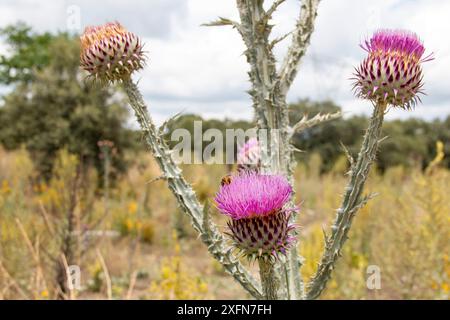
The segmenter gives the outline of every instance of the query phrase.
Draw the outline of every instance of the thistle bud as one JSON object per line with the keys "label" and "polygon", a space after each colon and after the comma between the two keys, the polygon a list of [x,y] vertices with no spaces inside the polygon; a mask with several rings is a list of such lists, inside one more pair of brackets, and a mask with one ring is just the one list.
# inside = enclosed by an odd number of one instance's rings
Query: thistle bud
{"label": "thistle bud", "polygon": [[236,248],[249,258],[254,259],[271,259],[285,253],[294,240],[292,232],[296,228],[289,220],[291,212],[283,208],[292,195],[292,188],[284,176],[274,175],[263,175],[255,173],[245,173],[234,176],[228,184],[223,184],[216,195],[215,200],[217,207],[221,213],[231,218],[228,225],[230,231],[229,235],[233,241]]}
{"label": "thistle bud", "polygon": [[245,172],[258,172],[261,164],[261,149],[258,140],[255,138],[250,138],[239,150],[237,157],[238,172],[242,173]]}
{"label": "thistle bud", "polygon": [[134,34],[128,31],[121,25],[117,22],[112,23],[108,23],[102,26],[87,27],[80,38],[81,42],[81,50],[80,59],[82,68],[90,73],[90,76],[101,82],[112,82],[129,79],[133,72],[142,68],[145,60],[143,49],[140,39]]}
{"label": "thistle bud", "polygon": [[423,94],[422,88],[423,86],[422,63],[433,59],[430,55],[424,58],[423,55],[425,50],[423,45],[417,35],[411,32],[398,30],[380,30],[375,33],[370,40],[367,40],[360,46],[369,53],[367,56],[356,70],[354,87],[356,95],[361,98],[370,100],[377,104],[381,103],[406,109],[410,109],[414,107],[420,99],[419,94]]}

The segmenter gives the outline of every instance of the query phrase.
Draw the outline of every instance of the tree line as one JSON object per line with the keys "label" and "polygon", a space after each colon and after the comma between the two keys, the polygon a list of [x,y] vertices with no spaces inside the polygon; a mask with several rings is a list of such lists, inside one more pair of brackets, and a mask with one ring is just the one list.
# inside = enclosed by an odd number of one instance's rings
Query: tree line
{"label": "tree line", "polygon": [[[127,126],[128,115],[126,102],[122,96],[113,94],[114,90],[96,87],[86,82],[79,66],[79,42],[77,36],[64,33],[37,33],[23,23],[0,29],[0,38],[7,46],[8,52],[0,57],[0,85],[9,86],[12,90],[2,97],[0,107],[0,145],[11,150],[24,146],[30,153],[41,176],[49,179],[58,151],[63,148],[78,156],[84,166],[95,166],[101,175],[104,169],[102,162],[105,146],[111,149],[113,173],[118,174],[125,171],[129,162],[125,156],[128,151],[136,151],[141,148],[140,135]],[[388,138],[382,143],[377,162],[378,168],[383,171],[392,166],[419,166],[423,168],[434,158],[436,141],[443,141],[446,156],[443,165],[450,168],[450,115],[445,119],[430,121],[415,119],[388,121],[383,132]],[[342,144],[355,155],[368,119],[362,115],[337,120],[305,130],[294,136],[295,147],[304,151],[297,154],[298,161],[308,161],[312,154],[320,154],[322,160],[321,171],[325,172],[331,169],[338,158],[343,155]],[[193,134],[193,121],[202,121],[203,131],[212,128],[222,130],[240,128],[246,130],[254,125],[248,121],[206,119],[194,114],[185,114],[171,121],[167,126],[168,138],[171,131],[177,128],[185,128]],[[305,114],[312,116],[318,113],[335,112],[342,109],[332,101],[319,101],[301,100],[290,105],[290,119],[293,124]]]}
{"label": "tree line", "polygon": [[[442,164],[450,169],[450,118],[450,114],[446,119],[429,121],[413,118],[405,120],[399,120],[387,121],[382,132],[386,137],[381,146],[377,161],[377,168],[382,172],[392,166],[417,167],[425,168],[436,155],[436,142],[441,140],[444,144],[444,151],[446,155]],[[344,145],[355,158],[365,129],[367,125],[368,118],[364,116],[352,116],[352,117],[340,119],[307,129],[293,136],[295,147],[303,152],[297,153],[298,160],[307,163],[312,154],[319,154],[322,160],[321,171],[326,172],[332,169],[338,158],[344,155],[343,147]],[[202,119],[200,115],[188,114],[180,117],[169,124],[167,138],[169,138],[172,131],[178,128],[185,128],[193,135],[194,121],[202,121],[203,132],[210,128],[216,128],[224,132],[228,129],[236,129],[240,128],[246,130],[253,127],[253,123],[246,121],[233,121],[228,119],[224,121]],[[342,109],[331,101],[316,102],[308,100],[301,100],[290,105],[290,119],[292,124],[298,121],[305,113],[311,117],[319,113],[336,112]],[[172,146],[178,142],[171,142]],[[209,143],[205,142],[204,147]]]}

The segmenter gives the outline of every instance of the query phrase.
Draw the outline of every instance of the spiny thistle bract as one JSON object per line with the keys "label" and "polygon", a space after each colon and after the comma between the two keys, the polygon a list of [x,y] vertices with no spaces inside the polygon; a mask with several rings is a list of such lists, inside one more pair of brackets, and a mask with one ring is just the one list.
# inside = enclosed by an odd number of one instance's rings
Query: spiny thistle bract
{"label": "spiny thistle bract", "polygon": [[231,232],[229,235],[233,241],[236,248],[240,250],[244,255],[251,259],[272,259],[278,257],[280,253],[284,254],[294,240],[292,232],[295,228],[289,221],[291,211],[283,208],[292,195],[292,188],[285,177],[278,175],[264,175],[252,172],[238,174],[232,178],[230,183],[222,185],[215,198],[216,205],[221,213],[230,217],[231,221],[227,222]]}
{"label": "spiny thistle bract", "polygon": [[258,171],[261,164],[261,149],[259,143],[257,139],[253,137],[248,140],[239,150],[237,157],[237,168],[238,172]]}
{"label": "spiny thistle bract", "polygon": [[422,59],[425,49],[421,41],[416,34],[408,31],[400,30],[379,30],[372,36],[370,40],[367,40],[360,46],[369,53],[367,56],[356,70],[354,87],[356,95],[361,98],[370,100],[376,103],[382,103],[396,107],[400,107],[406,109],[410,109],[414,107],[420,99],[419,94],[423,94],[422,69],[421,64],[434,58],[430,55]]}
{"label": "spiny thistle bract", "polygon": [[109,83],[117,81],[129,79],[133,72],[143,68],[145,58],[142,45],[140,39],[134,34],[128,31],[118,22],[97,26],[87,27],[80,38],[81,44],[81,55],[80,53],[81,66],[84,70],[88,71],[93,79],[103,83]]}

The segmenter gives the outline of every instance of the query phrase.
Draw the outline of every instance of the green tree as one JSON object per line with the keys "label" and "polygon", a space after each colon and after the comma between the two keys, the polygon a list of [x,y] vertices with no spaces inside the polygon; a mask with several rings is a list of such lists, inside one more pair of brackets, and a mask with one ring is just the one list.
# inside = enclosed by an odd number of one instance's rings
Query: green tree
{"label": "green tree", "polygon": [[[423,169],[434,158],[436,151],[436,141],[440,140],[444,143],[446,156],[443,162],[444,166],[450,167],[450,116],[445,120],[437,119],[431,122],[419,119],[414,119],[387,121],[383,129],[383,134],[388,137],[380,146],[377,161],[377,168],[382,171],[391,166],[401,165],[407,167],[420,165]],[[298,155],[299,160],[307,162],[312,153],[319,153],[323,161],[322,172],[331,169],[336,160],[343,152],[341,142],[355,157],[368,120],[365,116],[354,116],[327,123],[308,129],[294,136],[296,148],[306,151]],[[292,122],[298,121],[305,113],[311,117],[320,112],[325,113],[340,111],[340,107],[330,101],[320,102],[312,102],[308,100],[302,100],[290,106],[290,117]]]}
{"label": "green tree", "polygon": [[114,142],[114,155],[111,165],[120,171],[125,168],[123,153],[126,148],[130,146],[131,133],[125,126],[127,111],[125,103],[120,97],[113,95],[111,90],[97,88],[87,83],[79,67],[79,43],[77,37],[62,33],[52,35],[47,33],[41,34],[35,33],[25,25],[9,26],[1,31],[10,50],[8,56],[0,56],[0,83],[12,85],[13,91],[4,97],[4,105],[0,109],[0,143],[11,150],[24,144],[32,156],[41,175],[48,179],[52,171],[53,164],[58,151],[63,147],[78,156],[84,166],[95,165],[101,173],[103,169],[100,157],[98,141],[107,140]]}
{"label": "green tree", "polygon": [[4,43],[9,46],[10,55],[0,55],[0,83],[4,84],[27,83],[33,79],[33,70],[39,70],[48,65],[51,59],[51,52],[47,49],[54,38],[50,33],[43,33],[41,34],[33,33],[30,27],[22,23],[16,25],[8,26],[0,30],[0,35],[3,39]]}
{"label": "green tree", "polygon": [[[343,152],[341,144],[343,144],[348,148],[350,152],[357,152],[364,129],[367,126],[365,117],[354,117],[347,119],[340,119],[307,129],[297,134],[293,137],[295,147],[306,152],[297,154],[298,160],[307,163],[311,154],[316,153],[320,154],[322,161],[322,172],[330,170],[337,159]],[[333,113],[341,110],[341,108],[331,101],[317,102],[312,102],[308,100],[301,100],[294,104],[290,105],[290,118],[292,123],[298,122],[305,113],[311,118],[319,113]]]}
{"label": "green tree", "polygon": [[[244,131],[253,127],[253,124],[247,121],[243,120],[234,121],[229,119],[222,120],[212,119],[207,120],[198,115],[190,114],[186,114],[182,115],[173,121],[168,124],[167,128],[167,132],[165,137],[168,141],[170,146],[172,147],[178,143],[178,141],[170,141],[170,136],[172,131],[178,128],[183,128],[189,131],[193,138],[191,141],[191,150],[194,146],[194,121],[200,121],[201,123],[202,133],[209,129],[217,129],[221,131],[225,138],[226,133],[226,129],[240,129],[244,130]],[[205,148],[210,142],[208,141],[202,141],[202,147]],[[237,141],[234,141],[235,155],[237,150]],[[222,151],[225,152],[226,150],[226,145],[224,142]]]}
{"label": "green tree", "polygon": [[[415,119],[387,121],[383,129],[384,135],[388,137],[381,145],[377,161],[377,168],[382,172],[391,166],[401,165],[406,167],[420,165],[423,169],[434,158],[436,151],[436,141],[440,140],[444,143],[446,156],[443,162],[444,166],[450,167],[450,117],[445,120],[435,120],[431,122]],[[355,158],[368,121],[366,116],[353,116],[348,118],[341,119],[310,128],[294,135],[294,145],[305,152],[297,153],[298,161],[308,163],[312,154],[320,154],[322,161],[320,171],[325,172],[331,169],[338,158],[343,155],[342,143]],[[203,132],[210,128],[216,128],[224,132],[229,128],[241,128],[245,130],[254,126],[251,122],[244,121],[218,120],[204,120],[199,115],[187,114],[178,118],[169,124],[166,139],[170,138],[170,132],[177,128],[185,128],[193,135],[194,121],[202,121]],[[305,99],[290,105],[290,121],[292,125],[298,121],[306,114],[311,118],[318,113],[333,113],[342,109],[331,101],[316,102]],[[173,146],[177,142],[169,142]],[[203,143],[204,147],[208,143]]]}

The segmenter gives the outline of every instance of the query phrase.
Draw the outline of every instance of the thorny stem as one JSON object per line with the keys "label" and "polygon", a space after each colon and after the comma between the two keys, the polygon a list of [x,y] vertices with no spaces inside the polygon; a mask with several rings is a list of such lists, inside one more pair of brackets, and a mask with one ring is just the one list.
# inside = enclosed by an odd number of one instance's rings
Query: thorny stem
{"label": "thorny stem", "polygon": [[[208,25],[231,25],[240,33],[247,47],[245,54],[251,67],[249,72],[252,88],[249,92],[252,97],[258,129],[268,129],[269,136],[274,128],[281,134],[266,144],[262,140],[263,156],[263,172],[279,173],[287,176],[292,184],[295,161],[290,140],[291,131],[286,100],[287,92],[297,73],[300,62],[306,51],[313,31],[319,0],[303,0],[301,10],[287,55],[280,70],[276,71],[276,62],[272,51],[273,43],[269,38],[272,27],[269,23],[272,15],[285,0],[276,0],[268,11],[263,8],[264,0],[236,0],[240,16],[241,23],[222,18]],[[223,237],[219,232],[216,226],[209,221],[207,213],[199,203],[191,187],[183,178],[180,170],[174,163],[170,155],[170,151],[156,130],[148,114],[142,98],[135,84],[128,80],[124,82],[124,86],[147,141],[167,181],[172,192],[176,197],[184,212],[191,217],[192,224],[199,233],[203,242],[207,245],[210,252],[241,285],[257,299],[263,298],[258,285],[239,262],[236,262],[230,251],[225,246]],[[264,288],[264,297],[270,299],[303,299],[305,294],[302,279],[300,274],[301,260],[296,249],[290,250],[286,263],[260,263],[261,282]]]}
{"label": "thorny stem", "polygon": [[[289,49],[281,70],[277,72],[272,43],[269,39],[272,28],[269,22],[276,8],[285,1],[276,1],[268,11],[264,11],[264,0],[236,0],[241,22],[237,29],[241,35],[246,46],[245,54],[250,67],[249,75],[253,87],[249,92],[252,98],[255,111],[256,122],[259,129],[267,129],[271,141],[260,141],[262,149],[262,172],[284,174],[293,184],[293,167],[295,163],[290,141],[288,110],[286,100],[286,95],[290,85],[297,73],[299,64],[306,51],[314,26],[319,0],[304,0]],[[286,263],[276,263],[273,269],[274,273],[273,277],[279,278],[281,284],[278,296],[283,299],[302,299],[304,295],[304,289],[300,273],[301,259],[298,254],[295,246],[289,253]],[[291,220],[295,221],[297,215],[293,214]]]}
{"label": "thorny stem", "polygon": [[133,109],[146,141],[168,184],[169,188],[177,199],[178,203],[185,213],[191,218],[191,222],[194,228],[200,235],[201,240],[207,245],[209,251],[224,267],[251,295],[257,299],[262,299],[262,294],[258,284],[239,261],[238,262],[232,254],[231,249],[227,248],[224,237],[219,232],[217,226],[210,221],[207,217],[207,212],[199,202],[191,186],[183,177],[180,170],[173,160],[171,155],[171,151],[166,144],[158,132],[147,110],[147,107],[139,90],[135,83],[130,80],[124,80],[123,85],[125,91],[129,98],[130,104]]}
{"label": "thorny stem", "polygon": [[375,106],[373,113],[360,150],[356,164],[351,169],[351,175],[345,191],[341,206],[337,211],[335,221],[332,227],[332,232],[330,237],[326,238],[325,249],[323,254],[317,271],[311,280],[309,285],[309,289],[306,299],[316,299],[326,287],[327,282],[330,278],[336,262],[340,255],[344,243],[348,237],[348,233],[355,215],[360,208],[366,204],[370,197],[361,197],[366,180],[367,180],[370,168],[375,159],[377,150],[379,144],[386,105],[382,103]]}
{"label": "thorny stem", "polygon": [[276,275],[274,268],[274,263],[268,259],[258,259],[260,275],[264,296],[266,300],[278,300],[278,295],[279,287],[280,283],[278,278]]}
{"label": "thorny stem", "polygon": [[[281,129],[279,113],[283,106],[285,108],[285,103],[278,99],[274,89],[274,84],[278,78],[276,71],[276,62],[270,44],[269,38],[272,27],[268,23],[268,17],[263,5],[265,0],[236,0],[237,6],[240,16],[241,23],[239,31],[246,46],[245,54],[250,67],[249,77],[252,84],[252,88],[249,92],[252,98],[256,121],[258,129],[267,129],[268,137],[272,137],[273,129]],[[275,135],[275,141],[262,139],[260,141],[262,151],[262,173],[273,173],[286,174],[286,170],[282,169],[282,163],[280,157],[284,149],[282,141],[284,140]],[[260,273],[262,283],[267,282],[263,277],[277,278],[281,278],[280,265],[271,267],[270,272]],[[290,290],[288,283],[286,286],[278,287],[284,291]],[[283,292],[276,296],[284,296],[287,295]]]}
{"label": "thorny stem", "polygon": [[303,0],[301,6],[300,15],[297,21],[295,29],[293,33],[292,41],[285,59],[281,67],[280,74],[280,90],[285,95],[287,94],[298,72],[298,68],[301,60],[306,52],[314,29],[315,20],[320,0]]}

